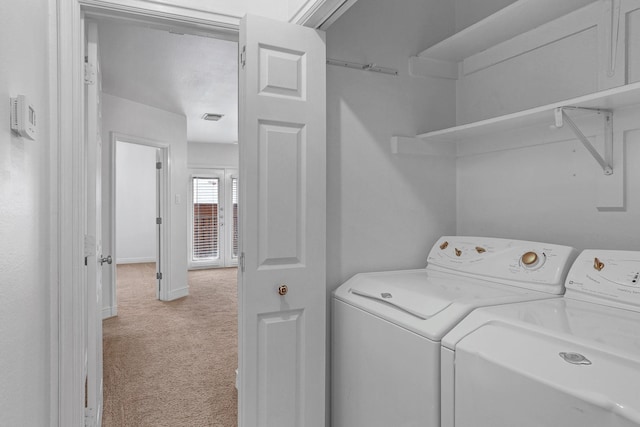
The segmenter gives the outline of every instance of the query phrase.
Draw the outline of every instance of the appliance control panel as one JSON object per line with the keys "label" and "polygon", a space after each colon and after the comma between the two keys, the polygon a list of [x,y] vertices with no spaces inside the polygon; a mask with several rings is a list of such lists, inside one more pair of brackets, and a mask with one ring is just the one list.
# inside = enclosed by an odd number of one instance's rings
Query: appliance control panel
{"label": "appliance control panel", "polygon": [[640,308],[640,251],[592,250],[584,250],[579,256],[572,267],[568,276],[566,285],[567,289],[591,296],[593,298],[602,298],[621,302]]}
{"label": "appliance control panel", "polygon": [[562,293],[564,281],[571,265],[577,255],[577,251],[571,247],[538,242],[497,238],[458,236],[442,236],[432,248],[428,257],[428,269],[450,272],[467,276],[491,279],[500,283],[515,284],[519,286],[530,284],[532,289],[539,289],[541,284],[557,287],[557,293]]}

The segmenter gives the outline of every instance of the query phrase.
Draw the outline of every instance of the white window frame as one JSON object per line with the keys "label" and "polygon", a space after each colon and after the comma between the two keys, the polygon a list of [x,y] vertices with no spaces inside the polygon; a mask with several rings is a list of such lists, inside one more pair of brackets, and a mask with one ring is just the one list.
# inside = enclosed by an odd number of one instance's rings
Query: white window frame
{"label": "white window frame", "polygon": [[[233,168],[222,168],[191,169],[189,184],[189,219],[188,223],[189,247],[188,251],[189,261],[189,269],[203,269],[208,268],[231,267],[238,265],[238,256],[234,257],[232,252],[233,244],[233,219],[232,196],[232,178],[238,178],[238,170]],[[205,260],[199,261],[193,260],[194,240],[193,229],[194,225],[193,220],[194,216],[193,207],[193,178],[219,178],[219,225],[218,243],[219,255],[217,259],[213,260]]]}

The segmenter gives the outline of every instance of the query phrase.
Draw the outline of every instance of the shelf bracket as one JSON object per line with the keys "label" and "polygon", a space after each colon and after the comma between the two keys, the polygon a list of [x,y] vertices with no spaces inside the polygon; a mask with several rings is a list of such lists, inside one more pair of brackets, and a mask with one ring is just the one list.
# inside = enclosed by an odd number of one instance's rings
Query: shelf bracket
{"label": "shelf bracket", "polygon": [[[605,175],[613,175],[612,161],[613,157],[613,128],[612,124],[613,116],[613,112],[609,110],[584,108],[580,107],[566,106],[555,108],[554,112],[555,116],[555,127],[559,128],[563,127],[564,123],[566,122],[581,142],[603,169]],[[604,159],[587,138],[567,114],[565,109],[582,110],[589,110],[603,115],[604,121]]]}

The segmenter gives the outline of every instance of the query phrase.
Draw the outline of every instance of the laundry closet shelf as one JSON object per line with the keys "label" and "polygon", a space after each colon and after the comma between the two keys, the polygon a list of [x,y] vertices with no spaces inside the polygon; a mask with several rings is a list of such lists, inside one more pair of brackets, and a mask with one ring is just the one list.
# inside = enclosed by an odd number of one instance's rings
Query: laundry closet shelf
{"label": "laundry closet shelf", "polygon": [[455,62],[459,62],[466,58],[514,37],[590,4],[597,0],[518,0],[486,18],[464,29],[450,37],[436,44],[421,52],[418,56],[426,58]]}
{"label": "laundry closet shelf", "polygon": [[640,105],[640,82],[622,86],[526,110],[476,122],[420,134],[415,137],[424,141],[436,143],[454,143],[468,141],[481,137],[515,129],[526,133],[527,128],[539,128],[539,125],[554,125],[554,109],[561,107],[579,107],[589,109],[603,109],[615,111],[617,109]]}

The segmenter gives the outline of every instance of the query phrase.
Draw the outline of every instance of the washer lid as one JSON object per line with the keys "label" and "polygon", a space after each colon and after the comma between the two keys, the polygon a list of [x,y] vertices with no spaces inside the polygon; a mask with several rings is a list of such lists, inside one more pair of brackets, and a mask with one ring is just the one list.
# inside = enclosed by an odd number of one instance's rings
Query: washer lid
{"label": "washer lid", "polygon": [[461,277],[452,273],[423,270],[411,270],[357,274],[337,289],[334,294],[335,298],[435,341],[439,341],[454,326],[474,309],[482,306],[504,304],[521,301],[555,297],[544,292],[539,292],[468,277]]}
{"label": "washer lid", "polygon": [[360,281],[353,285],[350,290],[354,294],[378,300],[390,304],[419,318],[424,320],[443,310],[450,304],[450,300],[436,294],[431,294],[425,291],[423,284],[409,281],[401,281],[389,280],[381,281],[372,280],[368,281]]}
{"label": "washer lid", "polygon": [[[586,345],[552,335],[516,327],[503,322],[495,321],[482,326],[460,340],[456,348],[456,411],[465,412],[463,394],[470,390],[475,390],[475,396],[468,396],[476,408],[483,396],[492,401],[496,396],[485,396],[495,391],[512,390],[502,397],[513,402],[501,401],[500,408],[522,401],[523,396],[534,396],[527,406],[564,407],[566,418],[559,424],[576,425],[571,423],[588,412],[591,420],[612,415],[625,422],[617,425],[640,425],[640,354],[630,355],[619,355],[609,349],[601,349],[597,343]],[[486,391],[480,377],[491,371],[491,384]],[[517,394],[512,393],[514,384],[520,384]],[[575,411],[565,409],[574,407]],[[606,425],[596,423],[588,425]]]}

